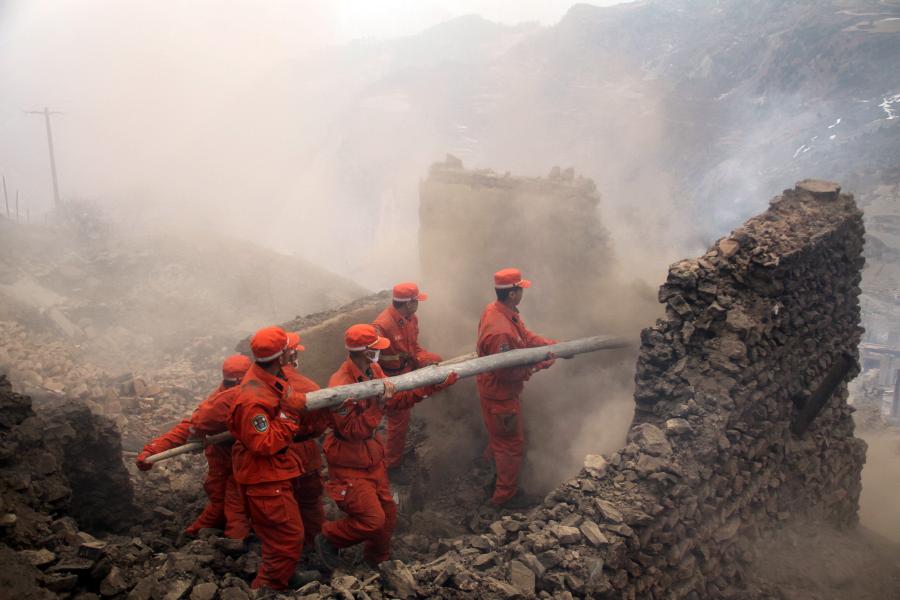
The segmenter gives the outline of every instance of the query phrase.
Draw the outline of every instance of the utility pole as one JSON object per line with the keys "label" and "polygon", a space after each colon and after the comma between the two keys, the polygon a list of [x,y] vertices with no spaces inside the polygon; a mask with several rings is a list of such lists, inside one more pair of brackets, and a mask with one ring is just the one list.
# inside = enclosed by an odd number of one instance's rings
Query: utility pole
{"label": "utility pole", "polygon": [[10,216],[10,211],[9,206],[7,189],[6,185],[5,174],[2,178],[2,182],[6,209],[6,214],[9,219]]}
{"label": "utility pole", "polygon": [[48,142],[50,161],[53,188],[55,208],[60,209],[60,201],[57,176],[53,141],[50,117],[51,114],[64,114],[57,111],[51,111],[45,107],[43,111],[24,111],[29,114],[41,114],[44,116]]}
{"label": "utility pole", "polygon": [[18,222],[20,217],[19,208],[19,199],[18,188],[16,191],[15,201],[16,215],[16,219]]}

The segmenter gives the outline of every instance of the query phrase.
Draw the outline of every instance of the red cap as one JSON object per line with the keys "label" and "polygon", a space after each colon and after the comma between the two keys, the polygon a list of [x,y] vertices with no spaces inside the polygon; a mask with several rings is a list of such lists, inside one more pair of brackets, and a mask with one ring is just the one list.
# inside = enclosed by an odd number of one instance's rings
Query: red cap
{"label": "red cap", "polygon": [[422,301],[427,300],[428,295],[420,292],[416,284],[411,282],[398,283],[393,287],[392,296],[393,301],[402,302],[407,302],[413,300]]}
{"label": "red cap", "polygon": [[236,354],[228,357],[223,361],[222,370],[223,380],[232,381],[237,380],[241,380],[252,364],[250,360],[247,356],[240,354]]}
{"label": "red cap", "polygon": [[379,336],[376,330],[372,325],[366,324],[356,324],[347,329],[345,333],[345,349],[352,351],[362,351],[368,349],[384,349],[390,346],[390,341],[383,337]]}
{"label": "red cap", "polygon": [[507,268],[497,271],[494,275],[494,287],[497,289],[506,289],[515,287],[526,288],[531,287],[531,280],[523,279],[519,269],[513,268]]}
{"label": "red cap", "polygon": [[271,326],[260,329],[256,332],[252,338],[250,344],[252,353],[256,362],[268,362],[280,356],[288,346],[288,334],[281,328],[277,326]]}
{"label": "red cap", "polygon": [[300,334],[297,332],[287,332],[288,342],[287,348],[293,350],[304,351],[306,347],[300,344],[301,338]]}

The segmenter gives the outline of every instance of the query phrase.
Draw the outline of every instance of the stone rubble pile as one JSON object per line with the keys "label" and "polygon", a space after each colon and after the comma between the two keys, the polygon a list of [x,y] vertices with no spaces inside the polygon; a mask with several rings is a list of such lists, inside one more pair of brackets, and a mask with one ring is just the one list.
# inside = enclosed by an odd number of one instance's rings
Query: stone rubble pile
{"label": "stone rubble pile", "polygon": [[220,377],[219,364],[221,352],[216,344],[205,338],[193,341],[179,356],[168,356],[164,367],[138,373],[130,372],[114,375],[92,363],[89,357],[76,346],[49,333],[39,331],[14,321],[0,321],[0,372],[6,373],[15,391],[32,396],[38,404],[59,399],[79,399],[96,414],[111,417],[122,434],[126,450],[137,451],[159,426],[187,416],[206,393],[217,385]]}

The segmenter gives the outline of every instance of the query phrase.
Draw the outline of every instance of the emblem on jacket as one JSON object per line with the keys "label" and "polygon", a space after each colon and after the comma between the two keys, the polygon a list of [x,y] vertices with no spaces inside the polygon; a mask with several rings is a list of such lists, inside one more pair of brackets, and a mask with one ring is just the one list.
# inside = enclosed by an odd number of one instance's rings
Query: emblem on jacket
{"label": "emblem on jacket", "polygon": [[255,430],[261,433],[266,431],[268,428],[268,420],[264,414],[259,414],[252,418],[251,422]]}
{"label": "emblem on jacket", "polygon": [[501,343],[500,348],[500,352],[505,352],[510,350],[510,346],[509,345],[505,343]]}

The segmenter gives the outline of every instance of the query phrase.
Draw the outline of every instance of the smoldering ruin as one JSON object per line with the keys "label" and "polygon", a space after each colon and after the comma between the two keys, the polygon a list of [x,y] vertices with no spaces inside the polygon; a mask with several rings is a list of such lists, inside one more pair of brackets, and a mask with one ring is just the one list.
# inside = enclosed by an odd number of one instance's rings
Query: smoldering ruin
{"label": "smoldering ruin", "polygon": [[[416,473],[409,485],[395,485],[402,513],[391,560],[375,571],[352,563],[329,578],[305,584],[294,596],[361,598],[696,597],[765,598],[792,593],[792,582],[766,568],[767,546],[782,544],[788,532],[812,529],[851,541],[878,576],[865,582],[848,575],[838,584],[856,597],[887,597],[895,590],[897,567],[884,559],[883,548],[857,531],[865,442],[856,437],[847,384],[859,370],[860,289],[864,227],[855,199],[832,183],[809,180],[773,199],[768,210],[718,240],[702,256],[673,263],[658,293],[659,318],[642,329],[639,347],[597,360],[582,358],[530,396],[537,420],[548,419],[541,406],[567,406],[553,394],[564,378],[585,380],[578,392],[601,400],[626,375],[635,382],[630,421],[595,442],[597,451],[557,465],[559,480],[542,490],[544,501],[528,511],[486,511],[481,488],[492,480],[470,464],[484,443],[473,416],[474,389],[462,386],[432,404],[415,419],[405,468]],[[180,532],[202,505],[203,460],[191,455],[173,459],[142,477],[131,466],[126,449],[191,410],[194,390],[213,383],[186,367],[122,379],[94,373],[101,393],[30,400],[2,380],[3,411],[2,482],[3,583],[19,597],[252,598],[247,581],[259,567],[259,547],[209,534],[190,541]],[[528,202],[568,203],[557,227],[513,221],[512,229],[549,236],[570,230],[565,215],[580,223],[589,238],[603,240],[601,224],[592,218],[594,184],[569,177],[524,181],[446,164],[436,165],[422,187],[423,213],[442,209],[460,220],[442,231],[470,227],[473,211],[452,209],[453,202],[465,207],[484,189],[483,205],[498,216],[510,211],[503,188],[530,185]],[[380,292],[333,310],[300,317],[283,325],[299,332],[312,351],[302,365],[309,376],[323,381],[343,354],[340,332],[351,323],[370,321],[390,297]],[[4,348],[12,377],[27,366],[52,374],[54,357],[30,351],[13,323],[5,322]],[[614,284],[603,266],[610,250],[601,243],[579,263],[582,287]],[[549,256],[543,281],[564,299],[573,293],[557,266],[572,258]],[[476,251],[464,249],[455,256],[459,278],[484,269]],[[423,249],[424,272],[432,275],[446,268],[442,253]],[[529,453],[550,453],[559,436],[542,437],[530,420],[536,441]],[[435,193],[433,189],[466,181],[467,194]],[[466,301],[436,283],[434,287],[461,307]],[[550,328],[553,309],[537,321]],[[821,573],[837,558],[822,556]],[[575,199],[556,199],[561,190]],[[459,328],[452,320],[438,326]]]}
{"label": "smoldering ruin", "polygon": [[[201,600],[450,598],[823,600],[900,598],[900,201],[900,61],[896,61],[900,5],[894,0],[783,2],[779,0],[597,0],[598,5],[493,1],[342,2],[191,2],[177,8],[93,0],[75,3],[13,0],[0,7],[0,184],[0,596],[27,599]],[[253,358],[253,333],[273,323],[301,336],[298,372],[324,387],[348,355],[347,327],[371,323],[396,300],[392,285],[409,280],[430,296],[418,306],[419,343],[452,362],[472,359],[483,307],[498,298],[495,272],[512,266],[533,282],[512,321],[558,341],[610,335],[616,347],[535,364],[516,403],[490,404],[472,376],[415,404],[400,466],[387,461],[378,504],[398,510],[388,559],[374,558],[360,543],[329,555],[326,536],[288,540],[289,552],[306,543],[285,590],[256,580],[271,562],[265,520],[300,498],[301,475],[261,497],[247,537],[217,525],[190,529],[215,494],[250,511],[249,489],[211,484],[214,470],[233,476],[229,443],[149,463],[149,442],[168,432],[208,444],[192,414],[223,383],[222,360],[236,353]],[[341,464],[322,450],[355,400],[326,415],[324,430],[311,428],[317,414],[284,412],[293,387],[269,419],[292,419],[315,433],[290,437],[323,458],[312,503],[332,522],[353,512],[340,495]],[[497,425],[524,424],[525,452],[514,498],[495,503],[500,464],[490,442],[517,432]],[[386,417],[363,442],[367,455],[388,434]]]}

